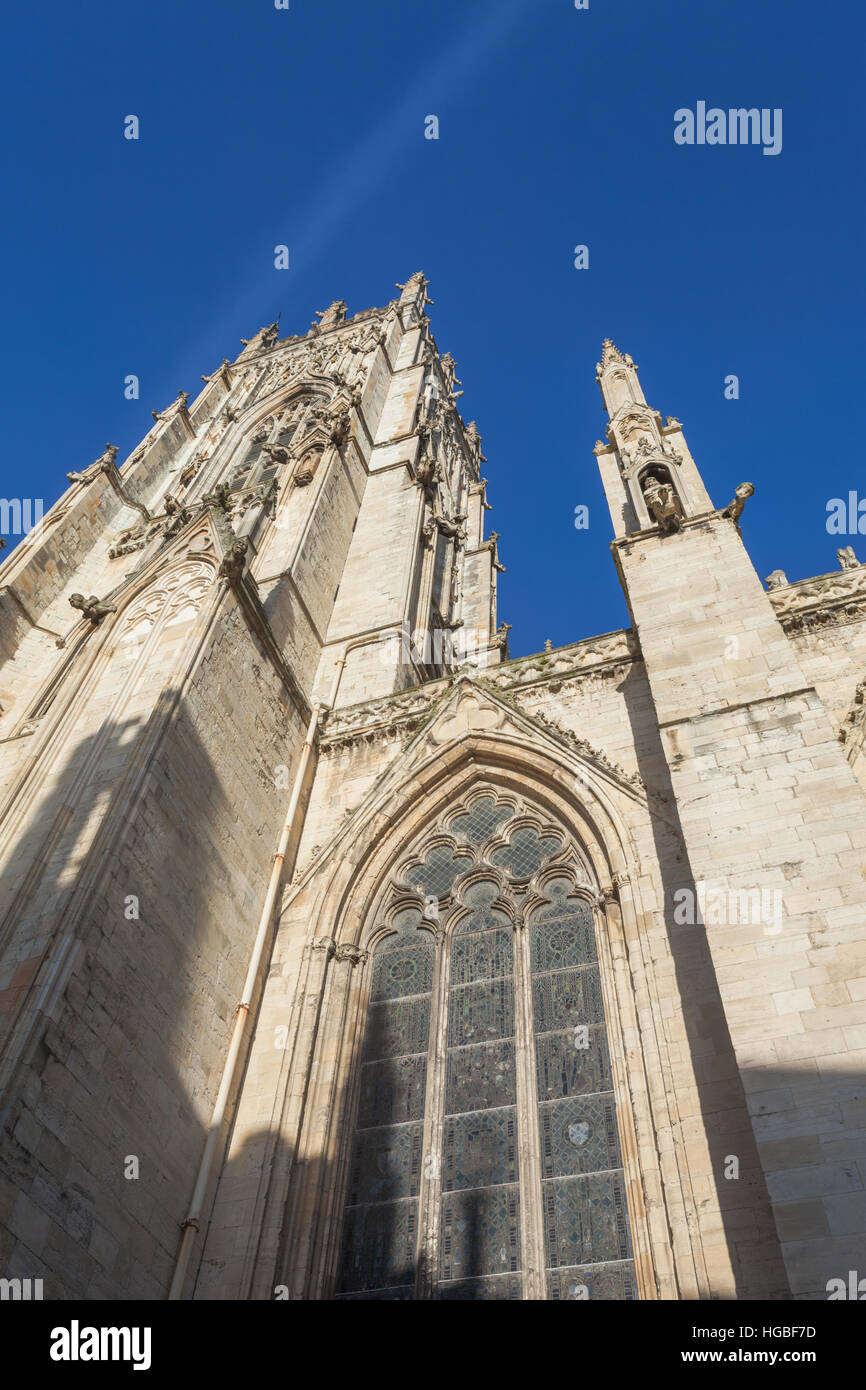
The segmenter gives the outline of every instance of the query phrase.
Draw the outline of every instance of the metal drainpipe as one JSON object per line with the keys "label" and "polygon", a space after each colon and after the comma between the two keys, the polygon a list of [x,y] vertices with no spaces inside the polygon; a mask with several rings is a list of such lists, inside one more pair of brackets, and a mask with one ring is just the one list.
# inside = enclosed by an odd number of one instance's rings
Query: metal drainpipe
{"label": "metal drainpipe", "polygon": [[196,1233],[200,1230],[201,1213],[240,1053],[255,987],[280,885],[285,854],[293,831],[302,788],[321,711],[333,708],[348,654],[354,648],[379,639],[366,637],[348,643],[336,665],[336,673],[329,703],[324,706],[314,705],[276,854],[251,956],[241,999],[237,1007],[233,1031],[188,1213],[182,1224],[182,1235],[168,1296],[168,1301],[178,1301],[181,1296]]}

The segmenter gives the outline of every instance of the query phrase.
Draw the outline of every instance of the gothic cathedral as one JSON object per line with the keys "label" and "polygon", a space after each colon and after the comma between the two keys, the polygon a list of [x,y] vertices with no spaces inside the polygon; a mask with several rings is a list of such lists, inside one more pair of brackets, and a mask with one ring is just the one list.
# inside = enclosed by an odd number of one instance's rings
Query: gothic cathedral
{"label": "gothic cathedral", "polygon": [[460,380],[430,331],[426,277],[416,273],[386,307],[349,315],[338,300],[300,337],[266,326],[207,378],[196,400],[181,392],[121,467],[113,445],[81,473],[0,569],[0,1273],[43,1280],[45,1298],[225,1300],[574,1300],[825,1299],[831,1281],[866,1266],[866,756],[866,568],[847,547],[836,572],[791,584],[779,570],[764,588],[743,545],[752,485],[732,476],[729,505],[714,507],[678,422],[646,404],[633,359],[606,340],[596,373],[610,425],[595,449],[611,514],[613,556],[632,626],[514,661],[497,614],[498,536],[486,532],[482,437],[458,410]]}

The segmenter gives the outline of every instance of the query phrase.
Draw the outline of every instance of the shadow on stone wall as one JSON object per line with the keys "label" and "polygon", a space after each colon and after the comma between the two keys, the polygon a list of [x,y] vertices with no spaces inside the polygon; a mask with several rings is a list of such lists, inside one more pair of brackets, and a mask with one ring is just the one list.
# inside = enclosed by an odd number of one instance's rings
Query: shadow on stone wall
{"label": "shadow on stone wall", "polygon": [[[0,1152],[0,1268],[7,1277],[43,1278],[45,1299],[163,1299],[168,1289],[183,1219],[190,1199],[271,866],[270,855],[284,808],[285,793],[274,791],[271,824],[262,825],[253,806],[257,768],[250,758],[249,785],[227,784],[198,735],[194,715],[183,701],[170,713],[137,795],[131,798],[123,780],[153,721],[162,721],[175,692],[168,691],[143,720],[118,723],[67,749],[65,766],[35,819],[28,819],[0,897],[7,910],[0,936],[4,959],[28,958],[47,943],[47,952],[1,998],[11,1022],[0,1061],[3,1084]],[[84,798],[70,805],[69,784],[99,738],[101,743]],[[75,873],[84,821],[99,795],[105,800],[95,837]],[[52,971],[66,937],[78,943],[68,965]],[[72,902],[73,881],[88,888],[83,902]],[[21,864],[39,866],[23,884],[17,880]],[[139,916],[125,915],[128,895],[138,898]],[[192,1267],[202,1251],[199,1235]]]}
{"label": "shadow on stone wall", "polygon": [[[686,851],[675,798],[658,730],[646,711],[655,712],[643,670],[634,666],[620,686],[631,719],[639,772],[647,786],[666,799],[664,820],[650,805],[650,817],[664,892],[665,924],[682,1007],[685,1033],[698,1085],[701,1125],[711,1157],[715,1199],[698,1199],[698,1215],[708,1241],[707,1219],[717,1207],[732,1267],[737,1299],[791,1298],[766,1184],[748,1111],[743,1083],[733,1049],[704,926],[673,924],[674,892],[685,889],[696,895],[696,885]],[[733,1155],[739,1160],[739,1176],[736,1181],[725,1177],[727,1159]]]}

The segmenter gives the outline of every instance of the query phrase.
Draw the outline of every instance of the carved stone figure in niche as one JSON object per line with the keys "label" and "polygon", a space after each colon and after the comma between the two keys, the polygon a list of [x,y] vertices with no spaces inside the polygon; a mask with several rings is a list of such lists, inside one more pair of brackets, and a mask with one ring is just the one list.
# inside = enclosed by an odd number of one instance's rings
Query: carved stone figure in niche
{"label": "carved stone figure in niche", "polygon": [[744,482],[735,489],[735,497],[722,512],[722,516],[737,522],[742,514],[746,501],[753,495],[755,490],[754,485],[749,482]]}
{"label": "carved stone figure in niche", "polygon": [[482,438],[479,432],[475,421],[471,421],[465,426],[464,433],[471,457],[476,465],[489,460],[483,454],[481,450],[481,442]]}
{"label": "carved stone figure in niche", "polygon": [[422,395],[421,410],[421,417],[422,421],[428,421],[432,418],[439,396],[438,386],[434,377],[430,374],[425,384]]}
{"label": "carved stone figure in niche", "polygon": [[650,515],[663,533],[670,533],[681,529],[683,514],[682,506],[672,484],[650,474],[641,480],[641,487]]}
{"label": "carved stone figure in niche", "polygon": [[192,481],[200,469],[203,461],[198,454],[184,467],[179,476],[179,483],[184,489]]}
{"label": "carved stone figure in niche", "polygon": [[348,410],[339,403],[337,407],[329,416],[330,438],[332,443],[339,448],[349,437],[351,429],[351,418]]}
{"label": "carved stone figure in niche", "polygon": [[249,542],[245,536],[233,539],[219,566],[219,575],[235,582],[241,578],[244,569]]}
{"label": "carved stone figure in niche", "polygon": [[463,391],[457,392],[454,391],[455,386],[462,386],[462,382],[456,376],[456,363],[449,351],[440,358],[440,364],[445,380],[446,391],[454,395],[462,395]]}
{"label": "carved stone figure in niche", "polygon": [[839,741],[845,744],[857,739],[858,735],[866,728],[866,681],[862,681],[857,686],[852,707],[843,722],[838,735]]}
{"label": "carved stone figure in niche", "polygon": [[74,593],[69,596],[70,605],[75,609],[80,610],[85,617],[90,620],[93,626],[97,626],[107,615],[117,611],[116,605],[104,602],[93,595],[86,597],[79,593]]}
{"label": "carved stone figure in niche", "polygon": [[295,485],[301,487],[307,486],[312,481],[321,459],[321,450],[316,450],[306,455],[300,462],[294,477]]}
{"label": "carved stone figure in niche", "polygon": [[333,301],[326,311],[316,311],[316,316],[320,321],[318,325],[314,325],[323,331],[342,324],[346,318],[347,306],[343,300]]}
{"label": "carved stone figure in niche", "polygon": [[279,485],[276,478],[272,478],[266,482],[259,485],[255,490],[255,499],[262,504],[264,508],[272,513],[274,508],[279,491]]}
{"label": "carved stone figure in niche", "polygon": [[434,431],[444,429],[446,425],[447,413],[450,407],[441,397],[433,405],[429,417],[421,420],[415,431],[418,436],[429,436]]}
{"label": "carved stone figure in niche", "polygon": [[424,453],[416,466],[416,477],[424,489],[431,489],[441,478],[441,468],[435,457],[430,452]]}
{"label": "carved stone figure in niche", "polygon": [[229,498],[231,489],[228,483],[225,482],[220,484],[211,492],[205,495],[202,500],[205,505],[212,506],[227,512],[230,508]]}
{"label": "carved stone figure in niche", "polygon": [[262,453],[266,454],[271,460],[275,464],[282,466],[286,465],[290,460],[290,454],[288,449],[284,446],[278,443],[274,444],[264,443],[262,446]]}
{"label": "carved stone figure in niche", "polygon": [[163,502],[163,508],[166,515],[171,516],[179,512],[182,508],[182,503],[170,493],[166,493]]}
{"label": "carved stone figure in niche", "polygon": [[159,522],[139,523],[134,526],[123,531],[108,551],[109,560],[143,549],[151,539],[159,533],[161,526]]}
{"label": "carved stone figure in niche", "polygon": [[851,545],[838,549],[836,553],[839,564],[843,570],[858,568],[861,566]]}
{"label": "carved stone figure in niche", "polygon": [[789,582],[785,572],[779,568],[766,577],[767,590],[772,591],[787,586]]}

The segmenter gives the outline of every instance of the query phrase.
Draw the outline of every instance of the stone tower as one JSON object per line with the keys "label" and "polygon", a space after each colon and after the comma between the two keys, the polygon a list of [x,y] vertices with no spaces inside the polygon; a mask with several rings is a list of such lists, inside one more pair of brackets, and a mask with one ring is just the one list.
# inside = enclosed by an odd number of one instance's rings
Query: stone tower
{"label": "stone tower", "polygon": [[[495,539],[484,539],[485,490],[479,434],[458,413],[453,359],[438,352],[425,313],[426,279],[417,273],[387,307],[347,318],[343,302],[333,303],[307,334],[279,341],[276,323],[264,328],[206,379],[195,401],[181,391],[122,467],[112,445],[89,467],[69,475],[69,488],[3,566],[0,594],[0,786],[2,790],[2,1040],[0,1090],[11,1153],[0,1222],[13,1268],[37,1265],[57,1294],[162,1296],[177,1241],[178,1201],[184,1206],[221,1067],[282,820],[313,710],[326,699],[344,705],[429,681],[460,661],[498,662],[506,639],[495,631],[497,560]],[[39,1206],[45,1241],[20,1223]],[[123,1154],[136,1159],[142,1178],[124,1177]],[[144,1176],[155,1164],[163,1174],[154,1189]]]}
{"label": "stone tower", "polygon": [[[702,886],[708,947],[793,1293],[823,1291],[834,1260],[840,1277],[863,1261],[866,1238],[863,1135],[864,981],[861,973],[866,932],[866,799],[825,698],[838,699],[832,687],[818,691],[816,644],[797,641],[804,628],[783,628],[782,585],[765,592],[746,551],[738,522],[754,487],[743,483],[729,506],[715,511],[675,418],[662,419],[646,405],[633,361],[607,340],[596,372],[609,421],[607,446],[596,449],[615,531],[613,552],[638,640],[678,816],[690,879]],[[847,638],[834,629],[839,613],[820,640],[822,677]],[[844,614],[859,646],[859,609]]]}
{"label": "stone tower", "polygon": [[426,277],[417,273],[387,306],[350,316],[338,300],[297,338],[269,324],[212,374],[194,402],[183,390],[121,468],[112,445],[82,473],[0,570],[0,1265],[9,1279],[43,1278],[46,1298],[475,1300],[826,1297],[828,1281],[855,1268],[865,1223],[860,1068],[866,1046],[862,684],[866,655],[866,571],[849,555],[844,572],[763,591],[738,531],[747,486],[724,511],[714,510],[678,424],[647,407],[632,360],[606,342],[598,374],[611,426],[597,448],[633,627],[511,662],[497,613],[498,537],[486,534],[480,434],[458,411],[461,384],[430,333]]}

